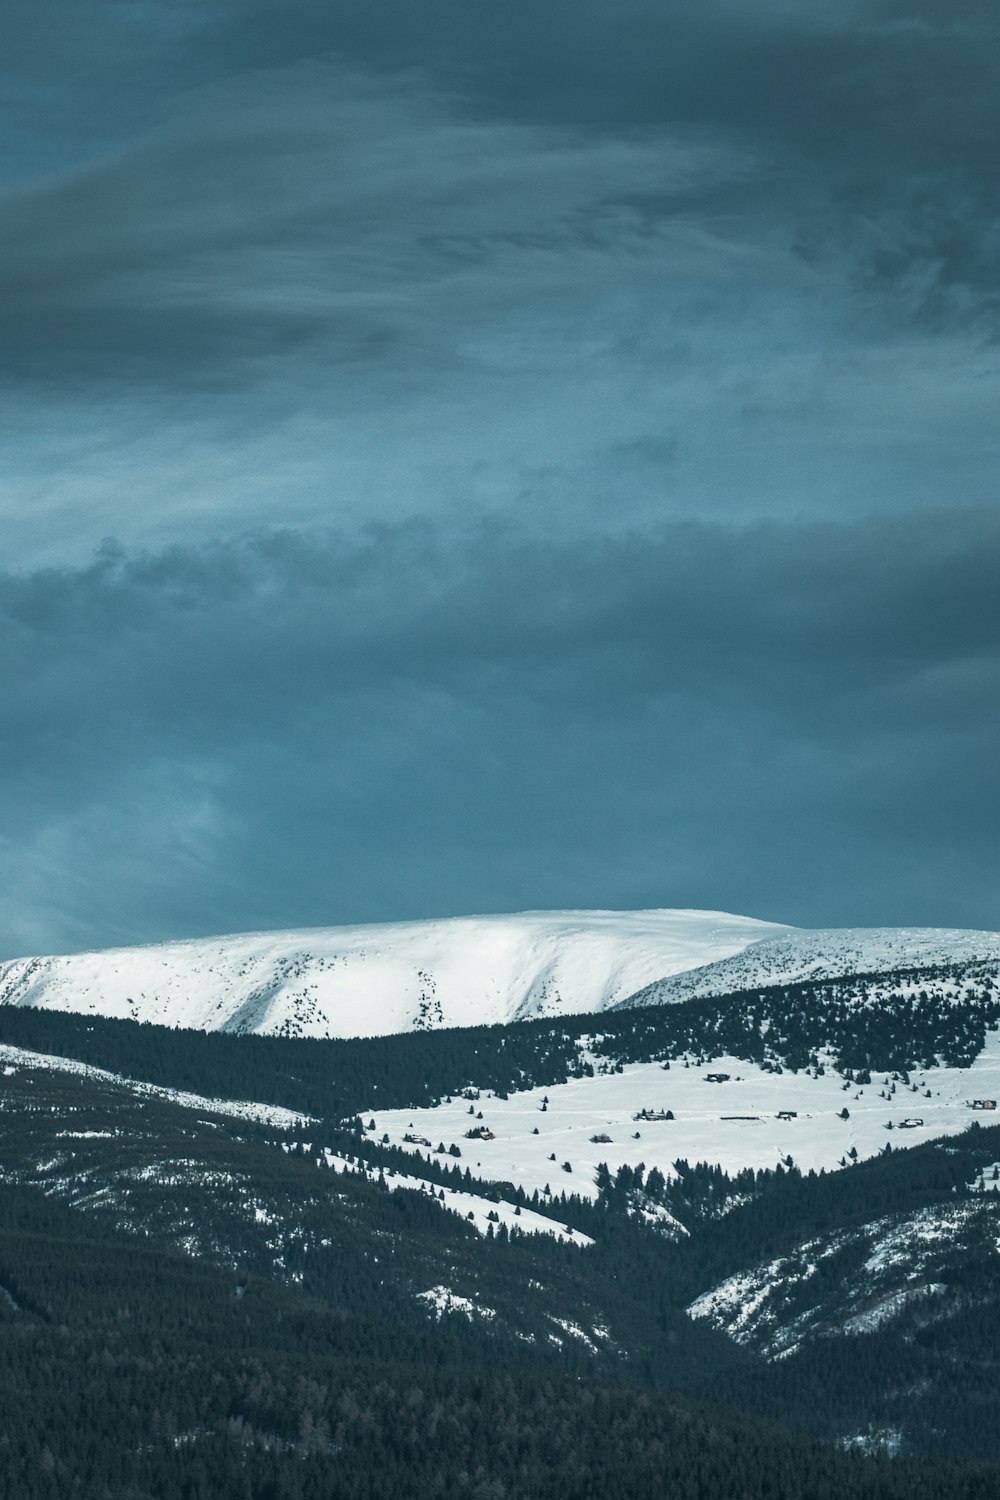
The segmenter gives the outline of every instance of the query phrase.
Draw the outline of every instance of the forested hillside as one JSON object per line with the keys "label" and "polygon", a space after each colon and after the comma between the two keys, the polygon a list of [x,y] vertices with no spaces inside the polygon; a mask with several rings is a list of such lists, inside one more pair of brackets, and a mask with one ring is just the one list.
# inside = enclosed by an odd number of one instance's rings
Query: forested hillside
{"label": "forested hillside", "polygon": [[[949,1068],[961,1078],[991,1041],[1000,1012],[993,966],[980,964],[783,986],[606,1017],[595,1032],[593,1017],[347,1042],[207,1034],[0,1006],[2,1160],[0,1252],[5,1417],[0,1436],[20,1496],[172,1497],[369,1495],[515,1497],[703,1495],[854,1497],[990,1497],[1000,1489],[1000,1471],[953,1465],[999,1462],[1000,1198],[988,1173],[1000,1159],[1000,1128],[978,1123],[945,1141],[899,1130],[866,1162],[844,1155],[839,1171],[803,1172],[793,1160],[729,1171],[695,1156],[666,1158],[671,1121],[632,1120],[636,1163],[599,1164],[592,1184],[551,1165],[544,1192],[490,1173],[485,1123],[531,1086],[553,1106],[530,1117],[550,1127],[558,1089],[615,1085],[623,1068],[723,1100],[710,1060],[740,1056],[758,1079],[834,1090],[838,1110],[809,1128],[840,1131],[872,1093],[880,1111],[897,1091],[929,1112],[928,1083]],[[357,1113],[375,1100],[441,1120],[457,1111],[468,1152],[398,1143]],[[300,1112],[243,1108],[234,1099]]]}
{"label": "forested hillside", "polygon": [[[985,1190],[984,1171],[1000,1157],[1000,1128],[976,1127],[946,1143],[929,1142],[830,1174],[804,1174],[794,1168],[736,1174],[679,1160],[670,1178],[655,1170],[600,1173],[596,1202],[562,1191],[543,1200],[509,1184],[476,1181],[460,1161],[422,1163],[417,1190],[397,1190],[394,1175],[413,1160],[354,1130],[328,1136],[356,1168],[331,1171],[314,1127],[277,1128],[156,1097],[137,1100],[124,1086],[86,1074],[9,1064],[2,1083],[4,1201],[11,1205],[0,1261],[7,1315],[41,1342],[63,1323],[58,1298],[82,1276],[80,1241],[113,1241],[125,1259],[106,1285],[118,1338],[139,1316],[132,1295],[112,1296],[112,1282],[129,1278],[156,1245],[223,1272],[227,1298],[250,1307],[303,1308],[364,1328],[374,1371],[386,1341],[412,1337],[433,1366],[482,1365],[491,1403],[496,1381],[571,1380],[677,1394],[755,1413],[818,1439],[892,1445],[912,1454],[1000,1460],[995,1328],[1000,1285],[995,1245],[1000,1195]],[[806,1320],[787,1357],[771,1363],[765,1339],[734,1339],[725,1318],[691,1317],[692,1303],[763,1265],[769,1268],[769,1308],[778,1327]],[[848,1326],[858,1310],[909,1288],[916,1276],[940,1290],[860,1334]],[[240,1402],[224,1413],[270,1435],[259,1440],[270,1464],[295,1451],[287,1423]],[[907,1243],[904,1228],[922,1214],[942,1221],[962,1209],[962,1231],[943,1238],[932,1262],[915,1257],[927,1234]],[[440,1201],[455,1185],[516,1215],[476,1228]],[[890,1274],[864,1288],[854,1275],[872,1245],[894,1232],[903,1247]],[[531,1213],[554,1226],[571,1224],[593,1242],[588,1249],[517,1228]],[[196,1275],[181,1259],[170,1272],[134,1272],[157,1289]],[[192,1364],[212,1386],[215,1355],[200,1345]],[[189,1295],[199,1339],[210,1324],[194,1291]],[[664,1238],[658,1216],[665,1213],[686,1232]],[[821,1267],[814,1280],[802,1276],[802,1256]],[[639,1457],[631,1484],[648,1483]],[[511,1494],[562,1493],[516,1487]],[[575,1420],[559,1407],[566,1433]],[[171,1290],[172,1319],[182,1304]]]}
{"label": "forested hillside", "polygon": [[28,1193],[7,1188],[0,1195],[0,1246],[5,1292],[0,1309],[0,1455],[8,1493],[20,1500],[59,1500],[78,1495],[114,1500],[351,1500],[430,1500],[451,1495],[486,1500],[633,1500],[652,1495],[703,1497],[735,1494],[750,1500],[993,1500],[999,1473],[993,1469],[870,1459],[790,1437],[780,1429],[683,1398],[544,1372],[509,1355],[499,1359],[442,1327],[410,1332],[360,1311],[337,1310],[265,1281],[245,1278],[149,1245],[91,1236],[91,1224]]}
{"label": "forested hillside", "polygon": [[254,1099],[337,1121],[371,1107],[424,1106],[467,1085],[502,1092],[563,1082],[592,1068],[693,1056],[706,1061],[725,1053],[766,1065],[804,1069],[824,1049],[844,1071],[898,1070],[946,1064],[965,1067],[981,1052],[987,1033],[1000,1023],[1000,993],[997,962],[978,961],[742,991],[729,996],[602,1015],[598,1026],[590,1015],[364,1039],[329,1040],[202,1033],[129,1021],[0,1005],[0,1042],[71,1057],[130,1077],[220,1097]]}

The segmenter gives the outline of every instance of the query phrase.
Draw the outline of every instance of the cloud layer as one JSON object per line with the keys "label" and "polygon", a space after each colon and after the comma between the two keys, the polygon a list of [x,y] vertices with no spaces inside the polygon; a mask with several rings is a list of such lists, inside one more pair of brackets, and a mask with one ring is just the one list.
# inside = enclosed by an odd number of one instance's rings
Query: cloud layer
{"label": "cloud layer", "polygon": [[965,513],[909,525],[666,525],[653,534],[547,544],[509,529],[402,527],[355,539],[286,532],[132,557],[108,547],[87,568],[51,570],[0,580],[4,701],[11,730],[1,749],[8,905],[6,946],[33,946],[34,925],[72,946],[113,909],[116,939],[233,927],[498,908],[534,904],[709,904],[805,922],[990,921],[997,833],[991,750],[998,731],[1000,640],[994,600],[1000,529],[991,514]]}
{"label": "cloud layer", "polygon": [[805,0],[758,6],[653,4],[491,7],[439,0],[429,5],[108,5],[98,34],[61,0],[12,8],[9,62],[16,84],[0,266],[0,368],[16,482],[5,505],[8,533],[25,557],[83,559],[103,533],[139,543],[274,523],[357,525],[421,514],[512,512],[542,528],[656,522],[665,514],[750,516],[938,506],[991,499],[995,463],[996,210],[993,177],[998,28],[988,6],[868,2],[821,17]]}
{"label": "cloud layer", "polygon": [[12,898],[2,952],[229,928],[554,904],[710,904],[803,921],[997,923],[995,797],[998,318],[995,104],[1000,76],[1000,22],[982,0],[853,0],[830,11],[805,0],[512,4],[270,0],[107,2],[98,28],[69,0],[10,0],[3,53],[11,120],[0,156],[0,396],[3,412],[0,860]]}

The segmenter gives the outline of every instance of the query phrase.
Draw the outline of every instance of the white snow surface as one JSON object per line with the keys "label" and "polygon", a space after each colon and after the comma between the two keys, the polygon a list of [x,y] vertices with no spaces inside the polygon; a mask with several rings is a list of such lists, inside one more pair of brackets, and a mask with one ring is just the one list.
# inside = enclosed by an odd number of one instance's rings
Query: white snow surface
{"label": "white snow surface", "polygon": [[843,977],[854,974],[879,974],[901,969],[1000,959],[1000,932],[967,929],[905,928],[842,928],[790,930],[772,935],[738,952],[685,972],[666,976],[618,1004],[624,1008],[730,994],[737,991],[778,984]]}
{"label": "white snow surface", "polygon": [[238,935],[51,957],[21,958],[0,963],[0,1003],[131,1019],[202,1030],[327,1037],[383,1035],[419,1028],[487,1024],[540,1016],[607,1010],[656,980],[726,959],[765,939],[793,931],[786,926],[723,913],[671,910],[543,912]]}
{"label": "white snow surface", "polygon": [[[526,1190],[596,1197],[594,1178],[599,1164],[657,1167],[669,1178],[678,1159],[716,1164],[732,1175],[743,1168],[768,1169],[789,1158],[803,1171],[837,1168],[855,1150],[859,1160],[878,1154],[889,1144],[896,1150],[967,1129],[973,1121],[987,1122],[993,1117],[971,1110],[973,1098],[1000,1097],[1000,1033],[988,1031],[983,1052],[969,1068],[938,1067],[910,1074],[915,1091],[877,1071],[869,1085],[846,1084],[826,1058],[826,1071],[817,1078],[807,1071],[774,1073],[737,1058],[722,1056],[700,1066],[673,1060],[668,1071],[659,1062],[626,1064],[623,1070],[517,1092],[502,1100],[484,1091],[474,1101],[458,1095],[431,1108],[362,1111],[364,1126],[374,1119],[373,1137],[425,1157],[435,1154],[420,1142],[459,1147],[461,1158],[439,1157],[446,1163],[470,1168],[473,1176],[514,1183]],[[674,1112],[674,1120],[650,1121],[633,1118],[642,1110]],[[466,1131],[482,1126],[493,1132],[493,1140],[468,1139]],[[726,1083],[707,1082],[709,1073],[730,1073]],[[908,1117],[924,1121],[917,1128],[899,1128]],[[777,1114],[794,1110],[795,1118],[781,1120]]]}
{"label": "white snow surface", "polygon": [[496,1310],[463,1296],[444,1285],[438,1285],[416,1295],[416,1300],[427,1304],[439,1321],[444,1313],[457,1313],[464,1316],[471,1322],[477,1317],[489,1321],[496,1318]]}

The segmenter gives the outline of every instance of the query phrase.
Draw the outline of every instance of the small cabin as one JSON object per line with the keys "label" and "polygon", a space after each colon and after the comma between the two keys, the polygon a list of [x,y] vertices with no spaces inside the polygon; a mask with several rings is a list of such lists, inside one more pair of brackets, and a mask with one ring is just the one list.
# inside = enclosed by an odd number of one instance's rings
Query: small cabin
{"label": "small cabin", "polygon": [[672,1111],[663,1109],[657,1110],[653,1110],[644,1108],[632,1116],[633,1120],[648,1122],[662,1122],[672,1120],[674,1117]]}
{"label": "small cabin", "polygon": [[466,1134],[466,1139],[477,1139],[487,1141],[495,1139],[495,1134],[486,1127],[484,1126],[469,1130]]}
{"label": "small cabin", "polygon": [[899,1128],[915,1128],[924,1126],[924,1119],[917,1117],[909,1117],[900,1122]]}
{"label": "small cabin", "polygon": [[705,1075],[704,1081],[715,1083],[723,1083],[730,1080],[731,1075],[727,1073],[710,1073]]}
{"label": "small cabin", "polygon": [[797,1111],[793,1110],[780,1110],[777,1114],[777,1120],[791,1120],[797,1118]]}
{"label": "small cabin", "polygon": [[978,1099],[971,1102],[971,1108],[975,1110],[997,1110],[997,1099]]}

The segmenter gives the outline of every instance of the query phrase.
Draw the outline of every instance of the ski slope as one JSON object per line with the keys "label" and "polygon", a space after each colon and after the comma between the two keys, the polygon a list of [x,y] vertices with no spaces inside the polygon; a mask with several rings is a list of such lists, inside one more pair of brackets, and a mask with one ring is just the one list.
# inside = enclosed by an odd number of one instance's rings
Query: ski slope
{"label": "ski slope", "polygon": [[373,1036],[424,1028],[497,1023],[562,1013],[603,1011],[663,977],[725,959],[760,941],[792,930],[777,924],[717,912],[652,910],[547,912],[242,935],[52,957],[24,958],[0,964],[0,1004],[33,1006],[214,1031],[322,1037]]}
{"label": "ski slope", "polygon": [[832,928],[828,929],[788,929],[706,965],[664,977],[617,1004],[616,1008],[630,1008],[725,995],[752,988],[853,975],[889,973],[903,969],[1000,958],[1000,932],[950,928]]}

